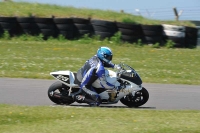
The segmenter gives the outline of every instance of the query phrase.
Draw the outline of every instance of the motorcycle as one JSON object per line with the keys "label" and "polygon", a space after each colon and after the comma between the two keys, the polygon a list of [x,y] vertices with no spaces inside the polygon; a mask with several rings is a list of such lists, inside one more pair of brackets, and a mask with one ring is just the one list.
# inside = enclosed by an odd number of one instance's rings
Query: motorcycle
{"label": "motorcycle", "polygon": [[[110,69],[105,69],[105,76],[107,81],[112,84],[116,86],[116,88],[122,88],[120,89],[105,89],[100,86],[98,79],[92,84],[93,87],[99,95],[101,99],[101,104],[116,104],[119,100],[123,104],[129,107],[138,107],[143,105],[148,101],[149,97],[149,93],[142,85],[142,81],[138,73],[131,67],[130,66],[123,63],[119,64],[120,68],[115,71],[109,70]],[[76,73],[66,70],[68,71],[58,71],[52,72],[49,74],[59,81],[54,83],[49,87],[48,92],[48,96],[51,101],[57,104],[62,104],[69,105],[75,102],[74,97],[74,96],[79,94],[81,93],[80,84],[80,83],[76,77]]]}

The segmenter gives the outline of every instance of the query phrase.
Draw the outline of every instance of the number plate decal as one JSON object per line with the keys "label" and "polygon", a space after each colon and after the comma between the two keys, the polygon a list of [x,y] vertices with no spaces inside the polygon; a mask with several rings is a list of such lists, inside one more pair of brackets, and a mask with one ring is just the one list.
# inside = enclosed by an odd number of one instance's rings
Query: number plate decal
{"label": "number plate decal", "polygon": [[65,75],[57,75],[56,78],[62,81],[66,82],[70,79],[69,78],[64,76]]}

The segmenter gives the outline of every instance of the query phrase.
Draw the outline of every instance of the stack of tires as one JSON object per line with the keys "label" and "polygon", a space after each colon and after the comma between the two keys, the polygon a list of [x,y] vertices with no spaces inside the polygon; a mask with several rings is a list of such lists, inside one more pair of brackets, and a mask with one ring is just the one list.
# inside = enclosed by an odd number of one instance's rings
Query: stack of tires
{"label": "stack of tires", "polygon": [[53,21],[53,18],[34,18],[34,20],[36,24],[36,26],[37,26],[35,30],[36,34],[41,34],[39,33],[43,34],[45,40],[46,39],[49,37],[55,37],[57,36],[56,27]]}
{"label": "stack of tires", "polygon": [[195,24],[198,31],[197,32],[197,47],[200,47],[200,21],[190,21]]}
{"label": "stack of tires", "polygon": [[10,36],[18,35],[19,33],[19,25],[18,25],[16,17],[0,17],[0,35],[2,35],[5,31],[9,31],[8,32]]}
{"label": "stack of tires", "polygon": [[93,33],[92,27],[90,23],[90,20],[89,19],[81,18],[72,18],[72,19],[74,26],[74,31],[73,33],[75,38],[79,38],[87,34],[89,36],[91,36]]}
{"label": "stack of tires", "polygon": [[74,38],[74,33],[73,35],[74,27],[73,20],[70,18],[54,18],[53,20],[56,27],[56,31],[57,35],[61,35],[65,37],[65,38],[70,40]]}
{"label": "stack of tires", "polygon": [[144,35],[144,42],[148,44],[152,44],[159,43],[161,45],[163,45],[163,37],[162,35],[163,29],[161,25],[140,25],[142,26],[142,30]]}
{"label": "stack of tires", "polygon": [[185,27],[185,47],[188,48],[196,47],[197,45],[197,43],[198,39],[197,41],[198,35],[198,29],[194,27]]}
{"label": "stack of tires", "polygon": [[[0,23],[0,37],[3,35],[4,31],[3,27],[1,25],[1,20]],[[0,19],[1,19],[1,18],[0,17]]]}
{"label": "stack of tires", "polygon": [[198,26],[197,27],[198,31],[197,36],[197,46],[199,46],[200,48],[200,25]]}
{"label": "stack of tires", "polygon": [[102,20],[97,20],[93,19],[95,20],[90,20],[90,22],[94,31],[94,35],[97,36],[101,37],[99,38],[102,39],[109,38],[113,36],[117,31],[117,27],[115,22],[108,21]]}
{"label": "stack of tires", "polygon": [[133,43],[138,41],[139,39],[143,40],[143,34],[142,30],[141,25],[137,24],[124,23],[118,22],[116,24],[119,32],[121,32],[121,40],[125,42]]}
{"label": "stack of tires", "polygon": [[19,29],[20,33],[20,34],[24,34],[35,35],[37,34],[37,30],[38,28],[35,22],[33,17],[17,17],[17,21],[19,25],[20,31]]}
{"label": "stack of tires", "polygon": [[180,26],[172,25],[165,24],[161,25],[163,26],[163,34],[165,42],[168,40],[172,40],[175,44],[174,47],[178,47],[181,48],[185,47],[185,26]]}

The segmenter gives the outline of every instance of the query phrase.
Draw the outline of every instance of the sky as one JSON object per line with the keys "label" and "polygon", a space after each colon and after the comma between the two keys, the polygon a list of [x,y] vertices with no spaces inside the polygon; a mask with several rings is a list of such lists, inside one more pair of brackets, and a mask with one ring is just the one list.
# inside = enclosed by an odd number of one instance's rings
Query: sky
{"label": "sky", "polygon": [[136,15],[140,15],[147,18],[162,20],[175,20],[174,7],[177,11],[179,16],[179,20],[199,20],[200,22],[200,0],[13,0],[16,1],[36,2],[39,3],[52,4],[64,6],[71,6],[79,8],[101,9],[104,10],[111,10],[119,12],[124,9],[124,12],[130,13]]}

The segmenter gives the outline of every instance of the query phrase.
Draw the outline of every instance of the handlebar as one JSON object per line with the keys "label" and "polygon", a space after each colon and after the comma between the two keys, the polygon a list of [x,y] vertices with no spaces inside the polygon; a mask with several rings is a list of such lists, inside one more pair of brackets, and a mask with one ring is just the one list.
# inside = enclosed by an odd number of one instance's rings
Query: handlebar
{"label": "handlebar", "polygon": [[137,72],[131,67],[127,65],[120,62],[118,65],[120,68],[121,69],[117,69],[116,74],[117,74],[117,78],[120,78],[121,74],[126,73],[127,73],[127,70],[132,70],[130,71],[134,73],[135,76]]}
{"label": "handlebar", "polygon": [[124,64],[123,63],[119,63],[118,65],[120,68],[121,69],[117,69],[116,74],[117,74],[117,78],[119,78],[121,75],[122,74],[126,71],[124,68]]}

